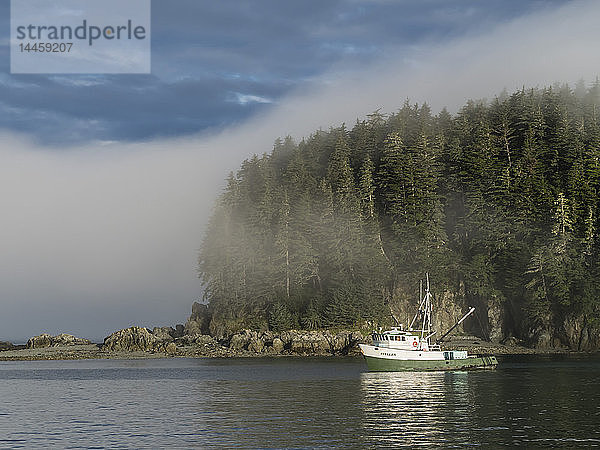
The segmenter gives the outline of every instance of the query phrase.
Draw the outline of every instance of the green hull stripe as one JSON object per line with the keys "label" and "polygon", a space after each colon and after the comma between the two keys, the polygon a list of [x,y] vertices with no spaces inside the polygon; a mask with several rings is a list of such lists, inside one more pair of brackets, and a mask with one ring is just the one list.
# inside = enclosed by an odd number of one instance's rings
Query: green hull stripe
{"label": "green hull stripe", "polygon": [[493,369],[498,364],[496,358],[492,356],[470,357],[466,359],[446,360],[398,360],[377,358],[365,356],[366,363],[370,371],[423,371],[430,370],[434,371],[447,370]]}

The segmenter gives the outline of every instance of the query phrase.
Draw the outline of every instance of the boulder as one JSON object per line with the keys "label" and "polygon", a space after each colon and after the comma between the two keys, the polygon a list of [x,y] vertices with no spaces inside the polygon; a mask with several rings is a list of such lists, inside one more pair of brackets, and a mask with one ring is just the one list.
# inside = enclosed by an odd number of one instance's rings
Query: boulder
{"label": "boulder", "polygon": [[15,346],[10,342],[0,341],[0,351],[4,351],[11,350],[15,349]]}
{"label": "boulder", "polygon": [[76,345],[89,345],[93,343],[90,340],[79,338],[69,334],[62,333],[58,335],[51,338],[52,342],[52,346],[61,346],[65,345],[69,346]]}
{"label": "boulder", "polygon": [[200,336],[198,335],[185,335],[183,336],[175,339],[175,343],[178,345],[185,346],[193,345],[197,336]]}
{"label": "boulder", "polygon": [[277,337],[273,339],[271,347],[273,352],[276,353],[280,353],[282,352],[284,348],[284,344],[282,340],[279,338]]}
{"label": "boulder", "polygon": [[326,335],[322,333],[313,333],[309,338],[311,342],[312,350],[313,353],[320,354],[331,353],[331,348],[329,342]]}
{"label": "boulder", "polygon": [[230,339],[229,343],[229,347],[231,350],[238,351],[247,349],[249,343],[251,338],[254,337],[256,338],[256,332],[254,332],[255,337],[250,330],[243,330],[242,332],[234,334]]}
{"label": "boulder", "polygon": [[196,335],[194,342],[195,344],[200,345],[216,345],[217,343],[213,337],[209,335]]}
{"label": "boulder", "polygon": [[152,332],[152,333],[158,340],[163,341],[173,341],[174,339],[175,331],[176,330],[171,327],[155,327]]}
{"label": "boulder", "polygon": [[177,354],[177,346],[174,342],[170,342],[164,347],[164,351],[169,355],[173,356],[173,355]]}
{"label": "boulder", "polygon": [[27,343],[27,349],[53,347],[62,346],[85,345],[89,345],[93,343],[86,339],[76,337],[70,334],[63,333],[55,336],[46,333],[30,338]]}
{"label": "boulder", "polygon": [[259,334],[259,338],[263,341],[265,346],[271,346],[274,338],[275,336],[273,332],[269,331],[263,331]]}
{"label": "boulder", "polygon": [[184,336],[177,338],[175,338],[175,343],[178,345],[185,346],[189,346],[194,344],[197,337],[202,335],[184,335]]}
{"label": "boulder", "polygon": [[134,326],[129,328],[117,331],[113,333],[104,339],[103,350],[112,351],[151,351],[160,346],[161,342],[158,338],[148,331],[146,328]]}
{"label": "boulder", "polygon": [[549,349],[552,345],[552,340],[551,335],[547,332],[540,332],[542,333],[537,334],[535,338],[534,344],[535,348],[540,349]]}
{"label": "boulder", "polygon": [[52,335],[45,333],[31,338],[27,341],[27,349],[40,348],[46,348],[52,346]]}
{"label": "boulder", "polygon": [[507,336],[501,343],[506,346],[511,347],[519,346],[522,343],[516,337],[512,336]]}
{"label": "boulder", "polygon": [[348,347],[349,341],[349,332],[341,332],[336,335],[330,337],[329,341],[331,352],[335,354],[342,354],[346,352]]}
{"label": "boulder", "polygon": [[186,346],[203,345],[208,344],[213,345],[217,344],[216,340],[212,336],[208,335],[195,334],[193,335],[183,335],[185,336],[175,338],[174,342],[178,345],[182,346]]}
{"label": "boulder", "polygon": [[253,352],[260,353],[262,352],[265,346],[265,345],[263,340],[259,338],[251,338],[249,343],[248,346],[248,350]]}
{"label": "boulder", "polygon": [[182,337],[185,333],[185,329],[184,325],[180,324],[177,324],[175,327],[175,331],[173,335],[174,338],[178,338]]}
{"label": "boulder", "polygon": [[289,336],[287,340],[286,349],[288,349],[293,353],[307,353],[311,351],[312,347],[303,337],[301,334],[295,331],[290,331]]}
{"label": "boulder", "polygon": [[292,330],[281,333],[280,338],[284,345],[284,348],[295,354],[321,354],[330,353],[331,347],[328,339],[330,336],[328,332],[311,331],[301,332]]}

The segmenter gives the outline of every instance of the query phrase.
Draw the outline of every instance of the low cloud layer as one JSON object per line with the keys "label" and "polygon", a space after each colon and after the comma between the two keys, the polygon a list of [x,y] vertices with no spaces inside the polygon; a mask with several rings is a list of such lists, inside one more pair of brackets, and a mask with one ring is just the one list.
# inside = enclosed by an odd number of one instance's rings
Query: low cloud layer
{"label": "low cloud layer", "polygon": [[0,339],[19,340],[41,332],[69,332],[99,340],[111,331],[131,325],[172,325],[186,320],[192,302],[201,296],[196,260],[204,226],[228,171],[237,169],[242,159],[254,153],[268,152],[277,136],[306,136],[317,128],[349,123],[378,108],[391,113],[407,99],[430,102],[435,112],[445,105],[454,111],[469,98],[491,98],[502,90],[549,84],[558,81],[594,80],[600,69],[597,53],[600,31],[593,19],[600,16],[600,7],[593,2],[574,2],[552,12],[537,14],[500,26],[481,36],[415,48],[390,51],[371,67],[340,66],[283,100],[270,112],[214,136],[150,142],[142,144],[114,144],[66,150],[42,148],[19,136],[0,136],[0,209],[3,218],[0,233]]}
{"label": "low cloud layer", "polygon": [[[81,143],[95,140],[124,142],[186,135],[231,126],[251,117],[258,111],[266,112],[274,104],[310,79],[319,84],[321,75],[335,62],[351,61],[355,64],[369,65],[393,51],[394,46],[420,44],[477,32],[540,7],[539,3],[516,0],[464,0],[460,5],[444,0],[413,2],[358,0],[292,0],[245,0],[210,2],[191,0],[154,0],[152,4],[152,75],[108,76],[99,75],[87,76],[8,75],[9,1],[0,2],[0,128],[25,133],[43,143]],[[545,9],[566,0],[545,0],[542,5]]]}

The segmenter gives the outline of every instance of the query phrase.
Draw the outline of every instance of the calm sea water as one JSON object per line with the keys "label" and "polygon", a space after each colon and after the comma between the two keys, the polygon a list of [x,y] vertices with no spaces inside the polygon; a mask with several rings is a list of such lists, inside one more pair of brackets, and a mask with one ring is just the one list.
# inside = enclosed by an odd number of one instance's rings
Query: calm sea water
{"label": "calm sea water", "polygon": [[346,448],[411,447],[520,446],[528,448],[600,446],[600,357],[558,357],[505,357],[496,371],[432,373],[367,373],[361,358],[196,359],[64,361],[32,362],[0,362],[0,448],[58,447],[63,448],[141,447],[204,448],[224,447],[287,448],[341,447]]}

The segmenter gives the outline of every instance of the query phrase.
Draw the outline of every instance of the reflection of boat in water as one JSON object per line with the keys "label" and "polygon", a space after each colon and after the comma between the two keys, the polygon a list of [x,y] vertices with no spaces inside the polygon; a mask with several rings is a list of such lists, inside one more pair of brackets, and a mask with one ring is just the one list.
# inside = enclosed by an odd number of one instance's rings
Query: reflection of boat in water
{"label": "reflection of boat in water", "polygon": [[[432,304],[429,286],[429,279],[427,274],[425,294],[408,330],[403,330],[402,326],[381,332],[373,332],[372,336],[373,340],[373,345],[360,344],[360,348],[370,371],[411,371],[434,370],[458,370],[492,368],[496,368],[497,362],[495,356],[482,356],[470,355],[465,351],[442,350],[439,343],[454,329],[464,321],[468,316],[474,312],[474,308],[470,308],[469,312],[464,316],[447,332],[433,344],[429,341],[436,332],[431,329]],[[412,328],[416,325],[422,324],[420,329]]]}
{"label": "reflection of boat in water", "polygon": [[465,371],[427,372],[363,372],[360,377],[361,392],[360,405],[363,414],[361,434],[363,438],[362,448],[427,448],[450,447],[453,443],[457,447],[466,447],[472,444],[472,427],[471,422],[473,389],[477,384],[471,374]]}

